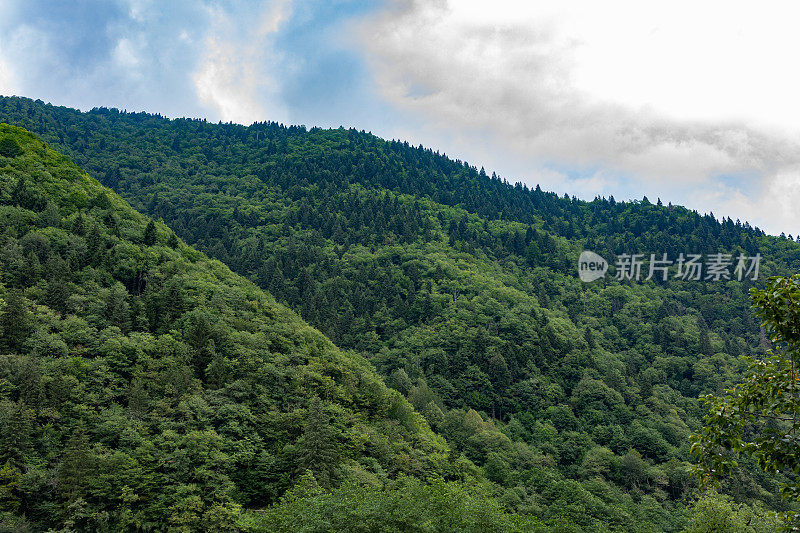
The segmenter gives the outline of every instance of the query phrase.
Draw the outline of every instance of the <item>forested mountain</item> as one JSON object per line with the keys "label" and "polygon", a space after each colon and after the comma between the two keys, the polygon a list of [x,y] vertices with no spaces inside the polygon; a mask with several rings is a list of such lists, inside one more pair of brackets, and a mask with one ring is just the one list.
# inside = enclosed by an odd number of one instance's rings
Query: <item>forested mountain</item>
{"label": "forested mountain", "polygon": [[[360,356],[344,352],[281,305],[219,262],[183,244],[170,229],[137,213],[127,203],[24,130],[0,124],[0,273],[0,328],[0,518],[5,530],[229,530],[244,508],[262,507],[272,502],[306,472],[317,488],[329,488],[353,477],[377,486],[402,476],[464,478],[472,467],[455,456],[400,394],[388,388]],[[444,484],[450,493],[467,489]]]}
{"label": "forested mountain", "polygon": [[[431,472],[470,466],[453,458],[460,452],[491,481],[492,500],[508,512],[535,517],[552,526],[584,530],[601,526],[620,531],[680,530],[690,521],[686,500],[695,484],[688,474],[688,434],[700,425],[699,394],[720,391],[736,382],[743,370],[739,355],[764,353],[769,344],[751,313],[747,289],[771,274],[794,272],[800,268],[800,245],[788,238],[771,237],[746,224],[652,202],[581,201],[515,185],[422,147],[386,141],[357,130],[324,130],[264,123],[248,127],[98,109],[85,113],[19,98],[0,98],[0,120],[29,128],[143,212],[168,224],[178,236],[273,294],[342,347],[362,353],[396,391],[401,392],[454,451],[449,462],[429,466]],[[620,281],[610,278],[584,285],[575,276],[580,250],[589,248],[608,258],[621,253],[762,255],[759,281]],[[374,495],[346,484],[326,497],[302,484],[264,522],[296,509],[318,509],[309,524],[346,501],[372,503]],[[750,467],[723,487],[739,501],[780,509],[775,480]],[[444,457],[445,447],[433,437],[424,440]],[[418,491],[424,501],[432,485],[421,485]]]}

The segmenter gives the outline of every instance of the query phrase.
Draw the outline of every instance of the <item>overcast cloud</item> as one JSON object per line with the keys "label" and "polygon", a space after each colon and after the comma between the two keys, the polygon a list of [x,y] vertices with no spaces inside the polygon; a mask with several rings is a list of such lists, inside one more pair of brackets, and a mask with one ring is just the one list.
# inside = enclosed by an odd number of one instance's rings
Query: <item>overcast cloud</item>
{"label": "overcast cloud", "polygon": [[462,140],[466,145],[491,142],[505,157],[563,171],[518,176],[526,182],[541,181],[584,197],[597,193],[628,197],[635,191],[684,203],[703,211],[756,221],[770,230],[796,233],[800,226],[800,145],[797,133],[797,76],[790,67],[792,52],[800,46],[789,7],[753,10],[727,2],[699,7],[695,3],[671,2],[667,12],[640,2],[559,2],[557,11],[545,3],[477,2],[419,2],[401,2],[363,22],[362,37],[383,97],[405,111],[424,118],[434,126],[477,133]]}
{"label": "overcast cloud", "polygon": [[500,174],[506,178],[589,199],[599,194],[624,199],[651,197],[752,222],[773,233],[800,233],[800,107],[795,103],[800,89],[793,54],[800,46],[793,3],[675,2],[661,4],[633,2],[391,1],[339,1],[277,0],[259,3],[232,0],[211,2],[128,0],[71,3],[17,0],[0,4],[0,93],[21,95],[84,109],[103,106],[244,123],[267,120],[324,126],[352,126],[426,145]]}

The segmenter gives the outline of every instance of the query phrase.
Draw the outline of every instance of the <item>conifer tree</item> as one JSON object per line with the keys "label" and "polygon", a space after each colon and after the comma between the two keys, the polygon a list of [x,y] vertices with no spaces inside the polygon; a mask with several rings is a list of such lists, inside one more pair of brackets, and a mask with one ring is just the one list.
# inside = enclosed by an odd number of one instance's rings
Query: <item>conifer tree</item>
{"label": "conifer tree", "polygon": [[0,315],[0,326],[2,326],[2,331],[3,339],[7,347],[15,350],[19,348],[29,330],[29,313],[25,306],[25,302],[21,292],[19,290],[13,289],[6,294],[5,305]]}
{"label": "conifer tree", "polygon": [[156,244],[157,238],[157,232],[155,224],[151,219],[147,225],[145,229],[143,237],[143,241],[146,246],[152,246]]}
{"label": "conifer tree", "polygon": [[316,395],[311,401],[308,408],[302,435],[298,442],[299,466],[302,470],[310,470],[323,487],[331,487],[335,478],[337,467],[341,453],[340,446],[337,439],[337,432],[332,425],[328,414],[322,401]]}
{"label": "conifer tree", "polygon": [[73,432],[69,439],[58,468],[57,477],[58,489],[62,496],[70,502],[74,502],[84,494],[93,470],[93,460],[84,427],[80,424]]}
{"label": "conifer tree", "polygon": [[85,225],[82,213],[80,211],[73,222],[72,229],[73,233],[82,236],[85,234]]}

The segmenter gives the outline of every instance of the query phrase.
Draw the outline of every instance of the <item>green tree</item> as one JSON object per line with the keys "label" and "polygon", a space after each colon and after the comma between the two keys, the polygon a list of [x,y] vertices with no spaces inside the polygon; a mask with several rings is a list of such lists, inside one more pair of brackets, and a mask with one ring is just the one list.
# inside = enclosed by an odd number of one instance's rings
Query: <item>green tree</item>
{"label": "green tree", "polygon": [[126,300],[127,292],[121,283],[117,283],[110,289],[106,300],[105,315],[110,324],[117,326],[125,333],[129,331],[131,326],[130,307]]}
{"label": "green tree", "polygon": [[8,136],[4,136],[0,141],[0,156],[12,158],[19,156],[24,152],[16,140],[12,137]]}
{"label": "green tree", "polygon": [[24,298],[19,290],[12,290],[7,293],[6,298],[5,305],[0,316],[0,326],[2,326],[2,334],[7,346],[13,349],[17,349],[23,341],[30,328],[29,319],[29,313],[26,307]]}
{"label": "green tree", "polygon": [[143,237],[143,241],[146,246],[152,246],[156,244],[157,238],[157,232],[155,224],[151,219],[145,229]]}
{"label": "green tree", "polygon": [[328,414],[323,403],[316,395],[311,401],[307,410],[303,433],[298,442],[299,460],[299,465],[302,471],[310,470],[323,487],[330,487],[334,479],[341,452],[337,436],[337,431],[332,425]]}
{"label": "green tree", "polygon": [[0,511],[17,513],[21,505],[20,490],[22,474],[19,470],[7,461],[0,469]]}
{"label": "green tree", "polygon": [[779,524],[775,513],[766,511],[758,505],[751,507],[745,504],[736,504],[726,497],[711,491],[702,495],[693,505],[690,524],[682,533],[766,533],[775,531]]}
{"label": "green tree", "polygon": [[422,414],[428,422],[432,428],[437,429],[444,421],[444,413],[437,404],[437,403],[433,401],[429,401],[428,403],[422,411]]}
{"label": "green tree", "polygon": [[33,422],[33,413],[20,402],[13,403],[5,401],[0,406],[0,420],[2,424],[0,431],[0,464],[5,464],[15,468],[20,468],[25,464],[26,456],[30,451]]}
{"label": "green tree", "polygon": [[73,432],[68,441],[60,462],[57,473],[57,482],[58,490],[65,499],[72,502],[83,495],[93,474],[94,459],[89,448],[89,443],[83,427],[79,426]]}
{"label": "green tree", "polygon": [[410,379],[403,368],[393,370],[389,377],[388,384],[396,390],[405,395],[409,393],[413,385]]}
{"label": "green tree", "polygon": [[[751,289],[756,315],[760,318],[775,347],[762,359],[749,357],[749,372],[743,382],[730,389],[723,396],[705,395],[703,400],[708,410],[702,430],[692,437],[691,453],[699,460],[697,472],[703,484],[713,483],[717,477],[729,473],[738,466],[735,460],[740,453],[754,458],[766,472],[787,474],[780,493],[788,500],[800,502],[800,418],[800,387],[797,372],[800,361],[800,274],[792,277],[770,277],[764,290]],[[790,512],[786,514],[787,523],[796,524],[800,521],[800,513]]]}
{"label": "green tree", "polygon": [[72,229],[73,233],[81,236],[85,235],[85,224],[83,216],[79,211],[73,222]]}

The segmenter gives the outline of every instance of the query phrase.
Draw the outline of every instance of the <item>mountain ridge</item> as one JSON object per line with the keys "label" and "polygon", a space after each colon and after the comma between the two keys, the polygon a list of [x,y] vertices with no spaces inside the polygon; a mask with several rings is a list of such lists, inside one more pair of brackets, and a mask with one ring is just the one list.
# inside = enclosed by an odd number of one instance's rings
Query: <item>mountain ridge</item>
{"label": "mountain ridge", "polygon": [[[766,276],[800,268],[800,247],[790,239],[768,236],[748,225],[649,202],[579,201],[512,185],[429,151],[348,130],[320,130],[270,124],[248,127],[191,120],[168,121],[146,114],[127,115],[103,109],[85,113],[41,105],[25,99],[0,99],[0,118],[28,124],[92,168],[92,172],[149,215],[166,220],[180,236],[272,293],[341,346],[363,353],[395,390],[401,391],[456,453],[465,454],[495,485],[498,496],[513,512],[535,516],[552,525],[564,518],[580,528],[681,530],[690,518],[685,498],[692,494],[696,483],[688,476],[688,434],[702,423],[697,395],[733,386],[744,370],[739,355],[763,355],[769,345],[751,314],[747,290]],[[622,253],[763,254],[760,280],[686,281],[672,276],[665,282],[605,279],[586,285],[576,279],[577,257],[586,248],[609,258]],[[772,482],[750,464],[739,477],[727,480],[723,488],[746,504],[783,508]]]}

